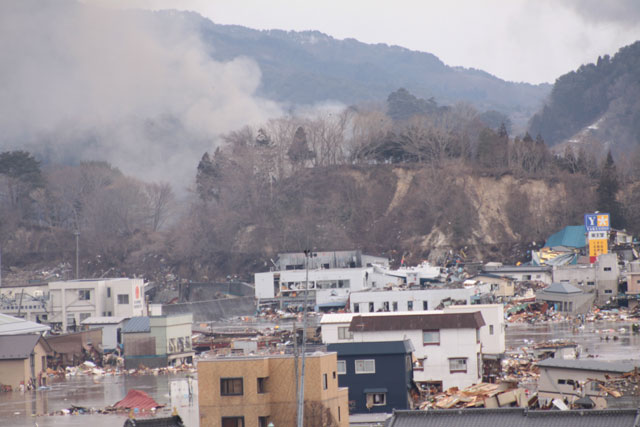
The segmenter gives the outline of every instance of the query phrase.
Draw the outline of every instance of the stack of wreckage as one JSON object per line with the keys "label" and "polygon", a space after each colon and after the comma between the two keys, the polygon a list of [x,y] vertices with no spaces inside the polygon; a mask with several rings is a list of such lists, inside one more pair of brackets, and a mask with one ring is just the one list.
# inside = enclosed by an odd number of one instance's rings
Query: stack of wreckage
{"label": "stack of wreckage", "polygon": [[530,407],[538,401],[536,396],[529,397],[526,389],[517,387],[513,382],[504,382],[497,384],[483,383],[479,383],[460,390],[456,387],[451,388],[442,393],[429,396],[418,405],[420,410],[433,409],[472,408],[488,408],[511,407],[515,406],[520,407]]}

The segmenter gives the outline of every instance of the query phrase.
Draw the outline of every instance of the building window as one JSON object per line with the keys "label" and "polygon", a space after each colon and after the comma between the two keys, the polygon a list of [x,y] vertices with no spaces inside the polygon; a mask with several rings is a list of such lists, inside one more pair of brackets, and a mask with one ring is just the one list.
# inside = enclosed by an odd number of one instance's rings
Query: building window
{"label": "building window", "polygon": [[350,330],[349,332],[349,327],[338,327],[338,339],[344,340],[353,338],[353,334]]}
{"label": "building window", "polygon": [[375,359],[362,359],[360,360],[355,360],[355,374],[375,374]]}
{"label": "building window", "polygon": [[493,335],[494,333],[494,325],[489,325],[489,331],[490,335]]}
{"label": "building window", "polygon": [[610,267],[604,267],[604,271],[610,271],[613,269]]}
{"label": "building window", "polygon": [[371,406],[382,406],[386,405],[386,393],[367,393],[366,396],[366,402],[368,407]]}
{"label": "building window", "polygon": [[454,373],[461,372],[466,373],[467,371],[467,358],[450,358],[449,361],[450,369],[450,373]]}
{"label": "building window", "polygon": [[343,375],[347,373],[346,362],[345,360],[338,360],[337,363],[337,372],[339,375]]}
{"label": "building window", "polygon": [[80,323],[81,322],[86,319],[90,317],[91,317],[91,313],[80,313],[79,316]]}
{"label": "building window", "polygon": [[328,374],[324,373],[326,374],[323,374],[323,390],[327,390],[328,388]]}
{"label": "building window", "polygon": [[129,304],[129,295],[127,294],[118,294],[117,296],[117,300],[118,304]]}
{"label": "building window", "polygon": [[338,408],[338,421],[341,421],[341,409],[339,405]]}
{"label": "building window", "polygon": [[267,380],[267,378],[265,377],[258,377],[257,380],[257,393],[262,394],[267,392],[266,386]]}
{"label": "building window", "polygon": [[359,311],[359,303],[354,303],[354,311],[355,313],[359,313],[360,309]]}
{"label": "building window", "polygon": [[587,285],[591,286],[595,285],[595,282],[591,281],[587,281]]}
{"label": "building window", "polygon": [[407,304],[407,310],[409,311],[413,311],[413,301],[408,301]]}
{"label": "building window", "polygon": [[611,294],[612,292],[612,290],[610,289],[605,289],[604,292],[606,294]]}
{"label": "building window", "polygon": [[389,302],[383,302],[383,311],[385,312],[389,312]]}
{"label": "building window", "polygon": [[374,304],[373,302],[369,302],[369,312],[373,312],[375,311]]}
{"label": "building window", "polygon": [[243,395],[243,378],[220,378],[220,388],[222,396],[226,396]]}
{"label": "building window", "polygon": [[398,302],[394,301],[392,304],[392,307],[393,311],[398,311]]}
{"label": "building window", "polygon": [[244,417],[222,417],[222,421],[221,426],[224,427],[243,427],[245,426],[244,421]]}
{"label": "building window", "polygon": [[479,328],[477,329],[476,330],[476,342],[479,343],[480,341],[480,332]]}
{"label": "building window", "polygon": [[600,383],[597,381],[592,381],[590,384],[590,390],[594,392],[600,392]]}
{"label": "building window", "polygon": [[91,291],[88,289],[82,289],[77,292],[79,292],[78,299],[82,301],[86,301],[90,300]]}
{"label": "building window", "polygon": [[428,301],[423,301],[423,310],[426,310],[424,311],[428,310]]}
{"label": "building window", "polygon": [[428,331],[423,331],[423,344],[426,345],[439,345],[440,341],[440,337],[439,330],[426,330]]}
{"label": "building window", "polygon": [[107,287],[107,298],[110,298],[111,296],[111,288],[109,287]]}
{"label": "building window", "polygon": [[266,416],[262,416],[258,418],[258,427],[268,427],[268,417]]}

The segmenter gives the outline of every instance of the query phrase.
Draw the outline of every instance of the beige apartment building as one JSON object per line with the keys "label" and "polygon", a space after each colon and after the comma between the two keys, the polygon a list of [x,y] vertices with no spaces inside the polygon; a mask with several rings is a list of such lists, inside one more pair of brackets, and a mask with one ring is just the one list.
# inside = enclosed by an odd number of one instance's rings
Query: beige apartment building
{"label": "beige apartment building", "polygon": [[[203,360],[198,363],[198,383],[199,391],[200,423],[201,427],[267,427],[271,422],[275,426],[296,426],[296,403],[295,358],[291,355],[263,355],[265,356],[221,357]],[[348,427],[348,388],[338,388],[337,369],[337,353],[315,352],[306,356],[305,381],[304,391],[305,409],[304,425],[308,427],[333,426]]]}

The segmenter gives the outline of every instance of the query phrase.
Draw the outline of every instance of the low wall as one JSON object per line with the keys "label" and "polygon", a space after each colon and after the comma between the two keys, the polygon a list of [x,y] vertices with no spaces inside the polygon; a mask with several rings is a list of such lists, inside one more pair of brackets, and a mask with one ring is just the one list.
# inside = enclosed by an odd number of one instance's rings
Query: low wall
{"label": "low wall", "polygon": [[255,315],[256,311],[256,304],[254,296],[246,296],[248,297],[231,298],[192,302],[173,304],[166,304],[162,306],[162,313],[166,315],[192,313],[194,322],[212,321],[230,317]]}

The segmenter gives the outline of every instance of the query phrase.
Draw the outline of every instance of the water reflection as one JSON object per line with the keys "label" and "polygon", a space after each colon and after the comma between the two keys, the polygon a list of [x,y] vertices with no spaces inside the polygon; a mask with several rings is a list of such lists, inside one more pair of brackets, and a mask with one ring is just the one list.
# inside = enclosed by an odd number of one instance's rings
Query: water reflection
{"label": "water reflection", "polygon": [[[170,401],[170,382],[186,377],[183,373],[169,375],[115,376],[96,377],[78,376],[62,381],[52,382],[50,390],[22,393],[18,392],[0,393],[0,426],[31,427],[36,425],[41,426],[80,426],[105,427],[122,426],[127,418],[127,414],[113,414],[105,415],[99,414],[67,416],[60,415],[48,416],[47,414],[69,408],[73,405],[90,408],[103,408],[122,399],[131,388],[145,391],[158,402],[167,406],[157,412],[161,415],[167,416],[171,414]],[[177,408],[186,425],[190,427],[195,427],[199,425],[196,394],[193,406]],[[197,383],[194,382],[194,390],[197,394]]]}
{"label": "water reflection", "polygon": [[574,341],[582,347],[582,357],[589,355],[602,360],[613,360],[636,359],[640,358],[640,335],[633,334],[631,326],[633,322],[627,321],[623,322],[603,321],[594,323],[586,323],[582,325],[576,325],[569,322],[534,324],[508,324],[506,331],[506,346],[513,349],[555,339],[562,340]]}

